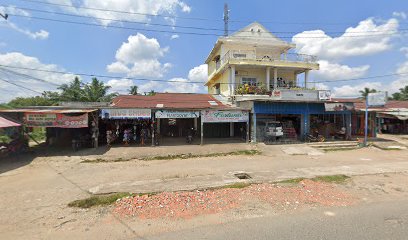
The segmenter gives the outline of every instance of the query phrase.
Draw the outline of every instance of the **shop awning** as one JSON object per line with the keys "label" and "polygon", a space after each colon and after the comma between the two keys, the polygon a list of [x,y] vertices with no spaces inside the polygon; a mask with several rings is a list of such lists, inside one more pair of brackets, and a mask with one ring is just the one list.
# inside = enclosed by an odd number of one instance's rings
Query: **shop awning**
{"label": "shop awning", "polygon": [[408,120],[408,111],[406,112],[380,112],[384,118],[385,117],[387,116],[387,115],[393,118],[396,118],[400,120]]}
{"label": "shop awning", "polygon": [[21,124],[11,121],[2,117],[0,117],[0,128],[16,127],[22,126],[21,125]]}

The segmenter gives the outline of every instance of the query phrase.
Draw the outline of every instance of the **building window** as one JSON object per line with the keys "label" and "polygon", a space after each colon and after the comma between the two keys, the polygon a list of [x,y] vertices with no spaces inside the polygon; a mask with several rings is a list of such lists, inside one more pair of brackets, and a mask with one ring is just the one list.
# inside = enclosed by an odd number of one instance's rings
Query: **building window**
{"label": "building window", "polygon": [[248,77],[242,77],[241,83],[244,85],[246,84],[254,86],[258,85],[257,84],[257,80],[256,78]]}

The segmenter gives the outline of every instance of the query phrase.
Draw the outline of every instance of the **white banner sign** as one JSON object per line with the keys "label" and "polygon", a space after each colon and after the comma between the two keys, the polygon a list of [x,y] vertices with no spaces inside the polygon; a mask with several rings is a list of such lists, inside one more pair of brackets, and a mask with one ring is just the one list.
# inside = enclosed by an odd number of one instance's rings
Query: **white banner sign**
{"label": "white banner sign", "polygon": [[246,111],[222,111],[210,110],[206,110],[201,112],[202,121],[205,122],[247,122],[249,119],[249,113]]}
{"label": "white banner sign", "polygon": [[133,109],[102,109],[101,112],[101,117],[104,119],[128,119],[147,118],[151,118],[151,109],[135,109],[131,108]]}
{"label": "white banner sign", "polygon": [[156,111],[155,116],[157,118],[198,118],[200,115],[198,111],[180,111],[162,110],[158,110],[160,111]]}
{"label": "white banner sign", "polygon": [[331,100],[331,91],[329,90],[322,90],[324,91],[319,91],[319,100],[325,101],[326,100]]}
{"label": "white banner sign", "polygon": [[384,106],[386,102],[388,97],[387,96],[387,92],[378,92],[374,93],[369,93],[367,97],[367,102],[368,106]]}

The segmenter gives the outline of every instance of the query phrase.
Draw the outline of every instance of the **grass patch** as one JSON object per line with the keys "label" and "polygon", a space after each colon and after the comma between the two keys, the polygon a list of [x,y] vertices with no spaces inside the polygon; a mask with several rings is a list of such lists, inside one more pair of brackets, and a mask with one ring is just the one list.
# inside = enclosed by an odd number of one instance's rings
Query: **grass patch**
{"label": "grass patch", "polygon": [[237,182],[238,183],[234,183],[226,185],[225,185],[219,188],[228,188],[241,189],[247,187],[251,185],[251,183]]}
{"label": "grass patch", "polygon": [[[341,175],[332,175],[320,176],[312,178],[310,178],[310,180],[318,182],[337,183],[342,183],[351,177],[345,175],[339,174]],[[308,178],[294,178],[292,179],[283,180],[275,183],[288,184],[297,184],[302,181]]]}
{"label": "grass patch", "polygon": [[339,174],[341,175],[335,175],[319,176],[311,179],[311,180],[316,181],[332,183],[342,183],[349,179],[350,177],[345,175]]}
{"label": "grass patch", "polygon": [[130,196],[134,195],[130,193],[120,192],[122,193],[117,193],[105,195],[95,195],[88,198],[73,201],[68,204],[69,207],[88,208],[90,208],[96,206],[104,206],[109,205],[115,202],[119,199]]}
{"label": "grass patch", "polygon": [[190,153],[186,154],[176,154],[172,155],[156,156],[142,158],[139,160],[146,160],[144,161],[155,160],[164,160],[185,159],[195,158],[206,157],[219,157],[226,156],[247,155],[259,155],[261,152],[257,150],[242,150],[238,151],[223,153],[219,153],[199,154],[194,154]]}
{"label": "grass patch", "polygon": [[355,150],[361,148],[357,146],[355,147],[339,148],[333,148],[323,149],[324,152],[333,152],[342,151]]}
{"label": "grass patch", "polygon": [[90,159],[86,159],[80,162],[83,163],[99,163],[116,162],[124,162],[129,161],[132,159],[128,159],[118,158],[113,160],[109,160],[98,158],[94,160]]}

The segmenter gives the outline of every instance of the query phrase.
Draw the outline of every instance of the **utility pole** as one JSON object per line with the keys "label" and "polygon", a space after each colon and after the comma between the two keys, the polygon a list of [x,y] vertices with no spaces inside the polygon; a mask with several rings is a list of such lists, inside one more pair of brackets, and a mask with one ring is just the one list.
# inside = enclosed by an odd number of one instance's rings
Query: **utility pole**
{"label": "utility pole", "polygon": [[228,5],[226,2],[224,5],[224,20],[223,18],[224,22],[224,36],[228,36],[228,28],[229,14]]}
{"label": "utility pole", "polygon": [[8,18],[8,14],[4,14],[0,13],[0,17],[4,18],[6,21]]}

